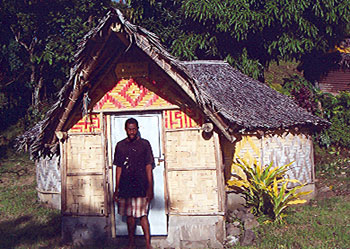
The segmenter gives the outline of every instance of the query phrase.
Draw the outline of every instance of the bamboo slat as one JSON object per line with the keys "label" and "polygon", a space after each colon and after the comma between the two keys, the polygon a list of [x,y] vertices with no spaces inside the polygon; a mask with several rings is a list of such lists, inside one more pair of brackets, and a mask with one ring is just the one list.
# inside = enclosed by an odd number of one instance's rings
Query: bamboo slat
{"label": "bamboo slat", "polygon": [[105,205],[104,206],[104,213],[107,217],[110,212],[109,211],[109,200],[108,196],[109,192],[108,183],[108,175],[107,168],[108,170],[107,147],[106,127],[106,123],[105,116],[103,113],[100,113],[99,118],[100,118],[100,122],[102,125],[101,141],[102,147],[102,152],[103,156],[102,157],[103,173],[103,177],[104,201]]}
{"label": "bamboo slat", "polygon": [[[108,173],[109,199],[112,200],[108,203],[110,210],[111,214],[110,219],[111,225],[111,229],[112,237],[115,238],[116,236],[116,227],[114,202],[113,198],[114,188],[113,170],[112,161],[112,155],[113,151],[111,141],[111,139],[108,139],[107,147],[108,153],[107,159],[108,169]],[[106,128],[107,138],[111,138],[111,120],[110,115],[106,115]]]}
{"label": "bamboo slat", "polygon": [[219,211],[220,211],[224,212],[225,210],[226,195],[225,190],[225,184],[223,171],[224,169],[223,165],[222,152],[219,140],[219,135],[215,132],[213,136],[214,138],[215,155],[216,165],[217,176],[218,188],[219,207]]}
{"label": "bamboo slat", "polygon": [[67,169],[67,158],[66,154],[69,153],[69,148],[67,145],[67,141],[65,140],[64,142],[60,141],[60,149],[63,153],[61,155],[61,168],[60,166],[61,172],[61,212],[63,213],[66,211],[67,207],[67,183],[66,185],[67,179],[66,175]]}

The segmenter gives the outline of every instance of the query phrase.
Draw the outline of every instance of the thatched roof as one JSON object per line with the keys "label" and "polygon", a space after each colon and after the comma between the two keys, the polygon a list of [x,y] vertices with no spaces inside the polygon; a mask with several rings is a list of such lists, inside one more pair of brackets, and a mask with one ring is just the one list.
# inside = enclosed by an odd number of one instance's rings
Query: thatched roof
{"label": "thatched roof", "polygon": [[57,139],[55,135],[55,131],[65,131],[69,129],[69,125],[77,121],[77,113],[81,113],[83,97],[86,92],[91,99],[90,108],[113,86],[104,79],[108,73],[113,72],[119,58],[134,47],[140,50],[147,56],[172,79],[171,83],[178,87],[188,103],[200,108],[203,112],[229,140],[233,141],[235,132],[246,130],[284,128],[302,125],[320,126],[328,124],[327,122],[308,113],[299,107],[289,98],[273,90],[261,83],[241,73],[223,61],[207,61],[181,62],[168,53],[154,34],[138,26],[132,24],[125,19],[119,10],[112,8],[100,22],[98,26],[89,32],[79,45],[79,49],[75,56],[75,63],[71,70],[70,78],[60,92],[56,103],[47,114],[45,119],[35,127],[35,136],[33,140],[33,131],[25,133],[19,144],[29,143],[32,155],[36,157],[44,155],[57,149]]}
{"label": "thatched roof", "polygon": [[264,129],[268,129],[285,128],[297,125],[320,125],[324,124],[324,120],[314,116],[298,106],[289,97],[277,92],[266,85],[245,75],[225,62],[221,61],[195,61],[183,63],[197,81],[200,93],[205,102],[214,106],[216,111],[226,118],[231,123],[238,125],[247,130],[252,130],[257,128]]}

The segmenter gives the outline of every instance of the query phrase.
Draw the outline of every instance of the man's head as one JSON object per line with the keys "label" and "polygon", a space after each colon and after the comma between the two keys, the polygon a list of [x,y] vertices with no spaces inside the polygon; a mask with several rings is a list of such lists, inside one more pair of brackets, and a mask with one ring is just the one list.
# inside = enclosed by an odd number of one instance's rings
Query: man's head
{"label": "man's head", "polygon": [[129,118],[125,123],[125,128],[127,135],[130,140],[133,140],[137,138],[138,132],[138,124],[137,120],[133,118]]}

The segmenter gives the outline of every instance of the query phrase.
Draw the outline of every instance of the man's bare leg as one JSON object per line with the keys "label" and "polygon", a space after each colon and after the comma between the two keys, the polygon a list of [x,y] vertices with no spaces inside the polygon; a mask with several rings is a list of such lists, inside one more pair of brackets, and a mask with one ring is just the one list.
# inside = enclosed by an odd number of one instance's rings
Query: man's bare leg
{"label": "man's bare leg", "polygon": [[131,216],[128,216],[127,219],[128,234],[129,242],[128,248],[135,248],[135,233],[136,225],[135,218]]}
{"label": "man's bare leg", "polygon": [[152,247],[151,248],[150,233],[150,228],[148,218],[147,216],[142,216],[140,219],[140,221],[143,231],[145,238],[146,243],[146,247],[147,249],[151,249]]}

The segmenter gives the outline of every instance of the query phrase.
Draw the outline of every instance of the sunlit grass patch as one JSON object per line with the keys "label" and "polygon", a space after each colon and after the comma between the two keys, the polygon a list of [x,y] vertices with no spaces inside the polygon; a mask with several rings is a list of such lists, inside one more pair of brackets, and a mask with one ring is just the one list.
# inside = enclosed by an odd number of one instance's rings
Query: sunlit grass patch
{"label": "sunlit grass patch", "polygon": [[236,247],[239,248],[322,248],[349,248],[350,242],[350,198],[341,196],[331,198],[317,201],[312,201],[308,204],[300,207],[291,208],[284,224],[278,224],[274,223],[262,224],[255,231],[258,237],[256,245],[249,247]]}

